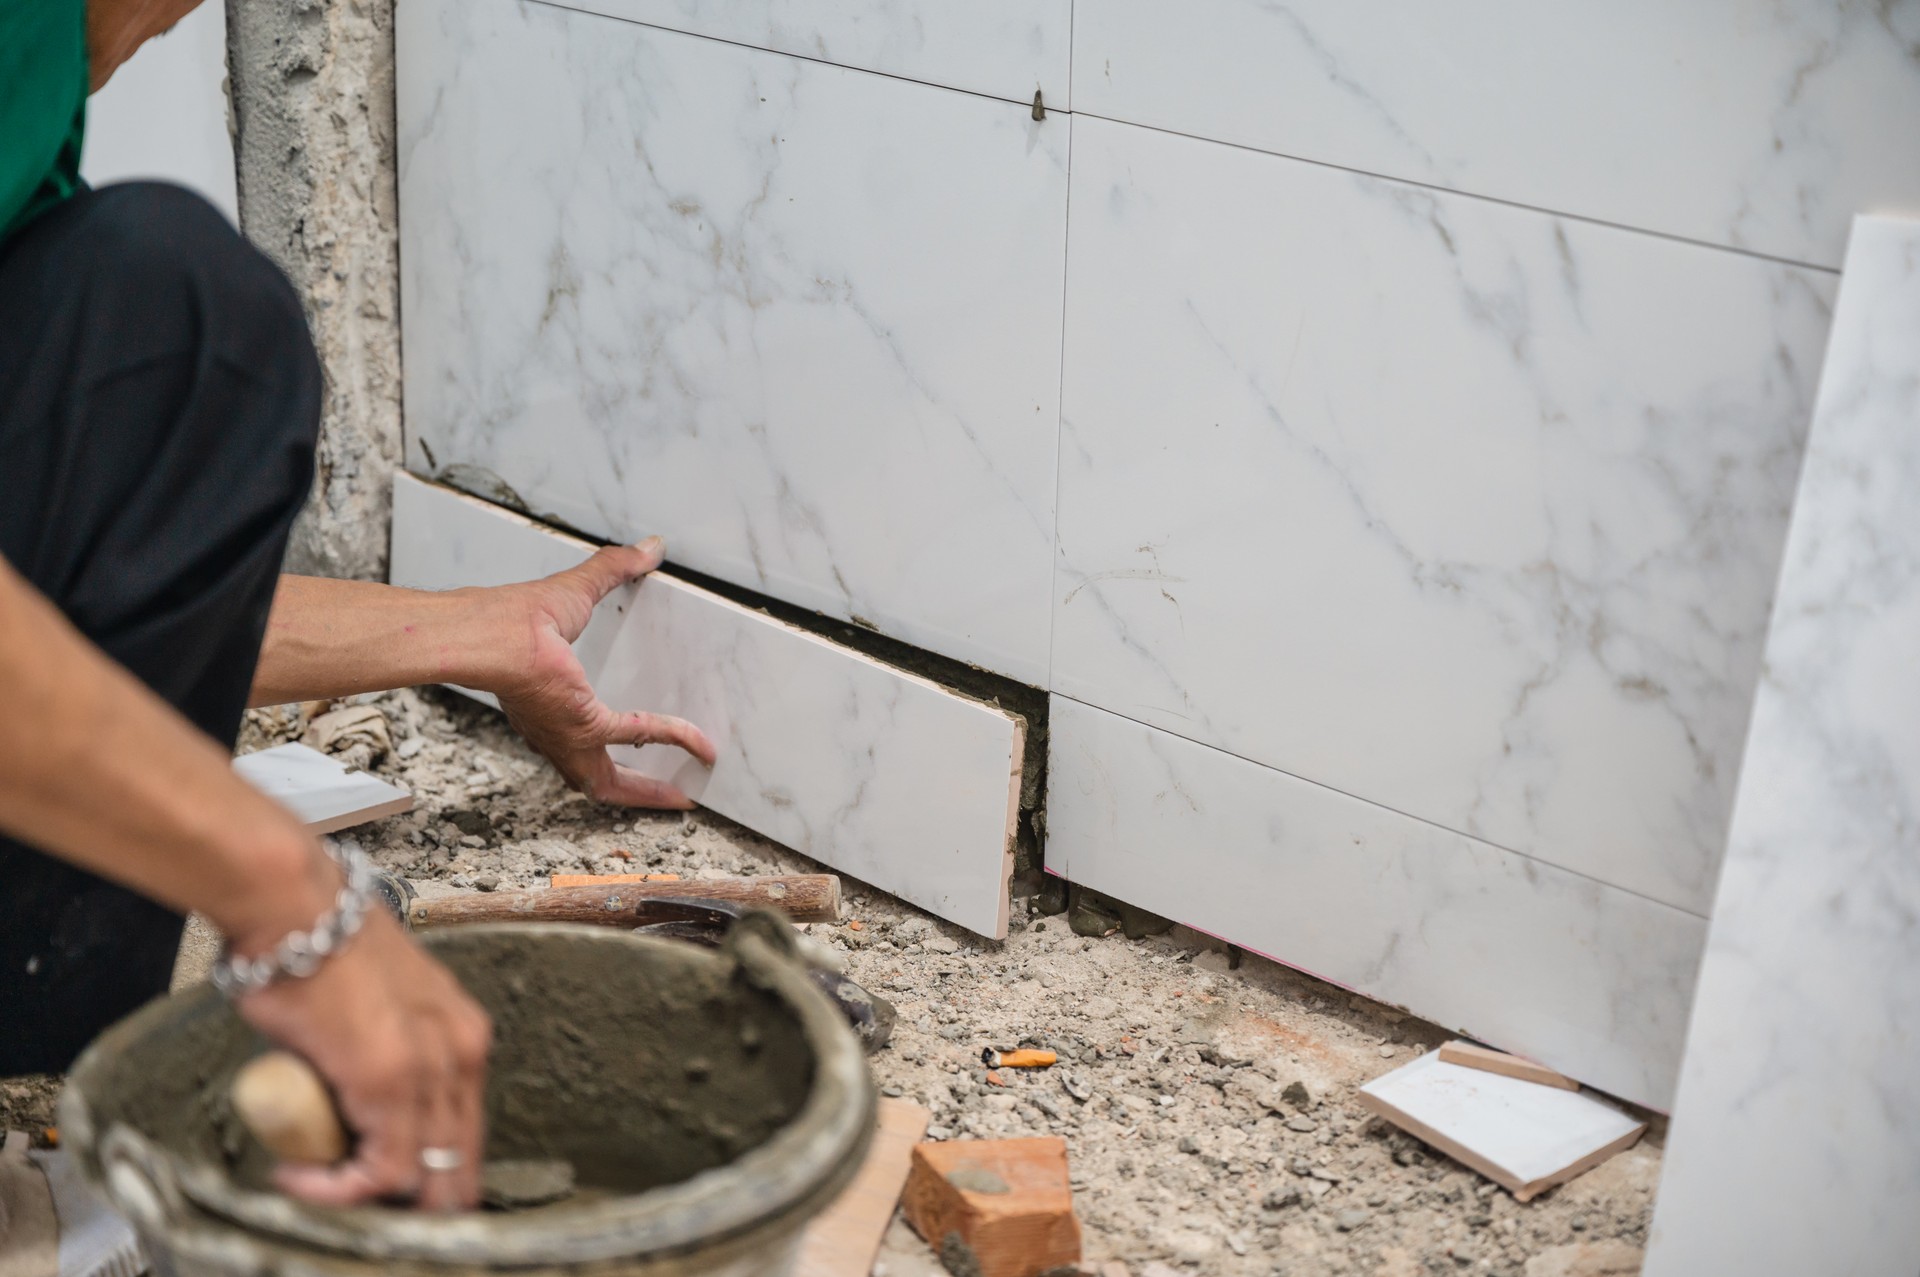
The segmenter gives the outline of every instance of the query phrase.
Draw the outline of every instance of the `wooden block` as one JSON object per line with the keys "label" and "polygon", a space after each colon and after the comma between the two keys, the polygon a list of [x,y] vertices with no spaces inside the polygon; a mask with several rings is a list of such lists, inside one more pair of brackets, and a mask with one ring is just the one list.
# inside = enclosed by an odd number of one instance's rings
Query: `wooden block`
{"label": "wooden block", "polygon": [[967,1247],[981,1277],[1035,1277],[1046,1270],[1080,1263],[1081,1230],[1074,1214],[1065,1142],[1057,1137],[990,1141],[958,1141],[921,1144],[915,1148],[903,1204],[909,1223],[939,1253],[956,1244]]}
{"label": "wooden block", "polygon": [[1579,1083],[1550,1069],[1519,1057],[1461,1040],[1453,1040],[1439,1048],[1439,1057],[1442,1061],[1570,1091],[1579,1090]]}
{"label": "wooden block", "polygon": [[931,1116],[925,1108],[904,1099],[881,1098],[879,1105],[877,1130],[871,1149],[857,1177],[834,1203],[811,1223],[804,1234],[792,1271],[793,1277],[868,1277],[885,1233],[897,1209],[908,1174],[913,1147],[923,1138]]}
{"label": "wooden block", "polygon": [[555,888],[643,882],[681,882],[681,876],[673,873],[621,873],[617,874],[558,874],[550,876],[550,887]]}

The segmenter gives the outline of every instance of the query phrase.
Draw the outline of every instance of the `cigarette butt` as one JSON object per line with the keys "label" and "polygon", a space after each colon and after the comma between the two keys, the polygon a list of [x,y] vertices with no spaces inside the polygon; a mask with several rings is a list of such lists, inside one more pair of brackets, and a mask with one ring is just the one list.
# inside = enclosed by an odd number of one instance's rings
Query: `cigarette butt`
{"label": "cigarette butt", "polygon": [[61,1142],[59,1129],[51,1126],[43,1129],[43,1140],[49,1147],[58,1148]]}
{"label": "cigarette butt", "polygon": [[982,1053],[982,1061],[990,1068],[1044,1068],[1055,1064],[1058,1058],[1055,1052],[1046,1050],[1026,1049],[1005,1051],[987,1047]]}

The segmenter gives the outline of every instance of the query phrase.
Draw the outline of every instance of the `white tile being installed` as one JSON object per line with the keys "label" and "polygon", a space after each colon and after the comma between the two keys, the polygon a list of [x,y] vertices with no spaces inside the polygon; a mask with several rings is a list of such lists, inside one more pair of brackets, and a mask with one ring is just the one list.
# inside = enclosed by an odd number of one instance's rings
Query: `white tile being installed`
{"label": "white tile being installed", "polygon": [[1671,1100],[1690,990],[1706,924],[1691,915],[1055,695],[1051,700],[1047,862],[1048,870],[1527,1057],[1619,1097],[1661,1108]]}
{"label": "white tile being installed", "polygon": [[504,0],[415,0],[397,14],[408,466],[608,540],[664,533],[687,566],[1033,684],[1045,681],[1049,625],[1069,116],[1032,121],[1028,107],[555,7]]}
{"label": "white tile being installed", "polygon": [[[675,748],[616,749],[616,757],[652,776],[671,779],[705,806],[751,829],[985,936],[1005,937],[1025,731],[1023,720],[658,572],[602,603],[582,662],[600,695],[617,711],[644,710],[683,716],[707,731],[720,756],[711,772]],[[403,475],[396,478],[392,578],[395,584],[434,589],[504,584],[563,569],[586,558],[594,547],[474,498]]]}
{"label": "white tile being installed", "polygon": [[352,772],[340,762],[303,744],[292,743],[243,755],[234,760],[233,769],[249,785],[289,809],[313,834],[329,833],[411,810],[414,802],[410,792],[364,772]]}
{"label": "white tile being installed", "polygon": [[1920,5],[1814,2],[1754,6],[1741,0],[1592,0],[1530,6],[1505,0],[1355,4],[1334,0],[1192,0],[1076,0],[1073,25],[1075,110],[1827,267],[1837,267],[1853,212],[1920,212]]}
{"label": "white tile being installed", "polygon": [[1832,275],[1108,122],[1076,119],[1052,690],[1702,915],[1707,910],[1828,316]]}
{"label": "white tile being installed", "polygon": [[551,3],[880,73],[1029,103],[1038,89],[1049,106],[1068,108],[1071,0],[970,0],[962,5],[939,0],[547,0]]}
{"label": "white tile being installed", "polygon": [[1695,1277],[1698,1273],[1908,1275],[1920,1242],[1920,1071],[1920,661],[1920,221],[1863,218],[1855,223],[1791,530],[1682,1072],[1645,1269],[1649,1277]]}

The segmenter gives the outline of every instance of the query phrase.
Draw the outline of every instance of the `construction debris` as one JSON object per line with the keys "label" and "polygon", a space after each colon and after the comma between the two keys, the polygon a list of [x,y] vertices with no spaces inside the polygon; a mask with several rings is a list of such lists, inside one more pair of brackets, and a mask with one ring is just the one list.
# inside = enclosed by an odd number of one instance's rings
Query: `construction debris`
{"label": "construction debris", "polygon": [[909,1223],[939,1253],[948,1270],[966,1277],[1029,1277],[1081,1262],[1081,1231],[1074,1212],[1065,1141],[1056,1138],[987,1141],[961,1141],[922,1144],[915,1147],[903,1205]]}
{"label": "construction debris", "polygon": [[361,704],[347,706],[320,714],[308,724],[302,742],[322,753],[335,756],[350,769],[364,771],[388,756],[392,748],[390,728],[386,715],[377,704]]}
{"label": "construction debris", "polygon": [[987,1047],[981,1053],[982,1063],[989,1068],[1045,1068],[1054,1065],[1059,1057],[1054,1051],[1034,1049],[1008,1049]]}
{"label": "construction debris", "polygon": [[1648,1127],[1615,1107],[1589,1095],[1444,1061],[1438,1053],[1431,1053],[1362,1087],[1360,1099],[1368,1108],[1509,1190],[1520,1203],[1583,1173],[1637,1142]]}

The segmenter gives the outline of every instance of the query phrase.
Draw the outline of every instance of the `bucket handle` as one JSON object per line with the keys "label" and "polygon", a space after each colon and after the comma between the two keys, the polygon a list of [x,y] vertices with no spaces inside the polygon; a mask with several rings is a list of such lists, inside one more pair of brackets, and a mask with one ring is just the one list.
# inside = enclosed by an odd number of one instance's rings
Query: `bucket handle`
{"label": "bucket handle", "polygon": [[113,1203],[139,1227],[156,1232],[184,1224],[192,1215],[169,1160],[149,1141],[130,1126],[117,1122],[111,1124],[98,1149],[102,1180]]}

